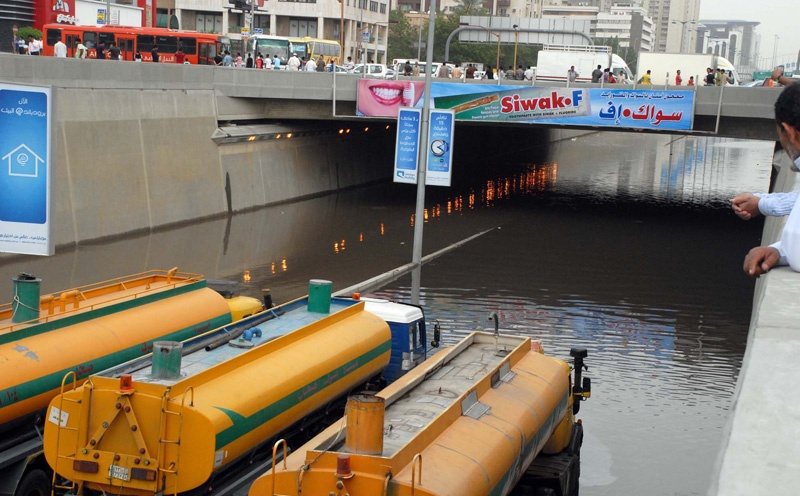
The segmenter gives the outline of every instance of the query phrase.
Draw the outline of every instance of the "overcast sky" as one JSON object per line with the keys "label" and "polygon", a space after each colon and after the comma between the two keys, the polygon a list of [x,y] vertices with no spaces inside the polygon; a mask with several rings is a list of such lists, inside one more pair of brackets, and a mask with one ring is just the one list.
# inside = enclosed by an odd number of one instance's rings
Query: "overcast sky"
{"label": "overcast sky", "polygon": [[797,59],[797,53],[800,48],[800,29],[796,26],[800,15],[800,1],[796,0],[701,0],[700,15],[701,19],[756,21],[762,23],[755,29],[761,38],[761,57],[772,58],[775,41],[775,35],[778,35],[777,50],[780,62]]}

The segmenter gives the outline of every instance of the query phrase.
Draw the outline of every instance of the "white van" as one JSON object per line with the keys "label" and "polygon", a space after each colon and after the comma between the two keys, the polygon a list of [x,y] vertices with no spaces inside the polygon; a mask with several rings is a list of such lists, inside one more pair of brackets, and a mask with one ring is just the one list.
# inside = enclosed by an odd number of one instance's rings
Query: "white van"
{"label": "white van", "polygon": [[382,78],[384,79],[392,76],[389,71],[388,67],[384,64],[368,63],[370,64],[360,64],[356,65],[352,73],[360,77],[378,78]]}
{"label": "white van", "polygon": [[[426,73],[426,69],[427,63],[424,61],[419,61],[416,59],[394,59],[395,63],[393,67],[395,71],[398,76],[404,76],[404,68],[406,61],[409,61],[413,69],[414,63],[419,63],[420,70],[419,75],[423,77]],[[433,74],[432,72],[433,78],[437,76],[439,69],[443,63],[437,62],[432,62]],[[452,64],[448,64],[452,69]]]}

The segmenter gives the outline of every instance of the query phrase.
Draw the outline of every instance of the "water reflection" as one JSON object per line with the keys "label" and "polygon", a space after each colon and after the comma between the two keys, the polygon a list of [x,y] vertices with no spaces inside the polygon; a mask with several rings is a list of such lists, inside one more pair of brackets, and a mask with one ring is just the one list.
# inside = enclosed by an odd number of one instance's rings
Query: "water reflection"
{"label": "water reflection", "polygon": [[[742,256],[759,241],[761,224],[740,221],[729,211],[726,200],[741,191],[766,190],[773,144],[690,137],[598,133],[557,142],[545,159],[543,144],[526,142],[516,150],[530,159],[504,162],[501,153],[488,165],[482,153],[457,152],[453,188],[427,188],[424,253],[431,253],[486,229],[495,230],[431,262],[422,271],[420,301],[430,318],[438,319],[446,331],[442,343],[451,345],[472,329],[492,329],[487,313],[497,311],[504,331],[539,338],[550,352],[565,358],[572,346],[588,347],[594,396],[580,414],[587,426],[582,473],[582,495],[705,494],[746,341],[753,285],[740,271]],[[346,287],[411,261],[416,186],[384,184],[111,242],[60,250],[51,258],[0,257],[0,298],[10,301],[11,278],[22,270],[43,277],[43,293],[151,269],[179,266],[182,270],[242,281],[247,294],[259,297],[261,288],[269,288],[278,303],[306,294],[310,278],[334,280],[334,290]],[[378,295],[408,302],[411,292],[409,275],[378,291]],[[480,129],[464,142],[480,144]]]}

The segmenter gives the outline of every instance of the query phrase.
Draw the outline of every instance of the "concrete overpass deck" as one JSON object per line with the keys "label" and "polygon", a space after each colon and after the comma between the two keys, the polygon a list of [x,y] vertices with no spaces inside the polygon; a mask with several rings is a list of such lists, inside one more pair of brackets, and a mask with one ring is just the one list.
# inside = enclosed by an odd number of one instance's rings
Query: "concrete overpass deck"
{"label": "concrete overpass deck", "polygon": [[[25,84],[51,85],[59,88],[123,90],[180,90],[184,91],[213,90],[216,96],[216,110],[219,122],[283,120],[375,119],[356,116],[357,77],[350,75],[220,68],[194,65],[109,63],[103,61],[26,57],[0,53],[0,72],[4,81]],[[780,88],[696,87],[695,125],[692,131],[674,132],[678,134],[714,134],[718,136],[751,139],[775,140],[773,105]],[[507,87],[532,85],[522,81],[501,80],[496,83]],[[535,124],[503,124],[486,122],[475,125],[555,126]],[[553,83],[533,82],[539,86],[557,86]],[[461,84],[486,83],[486,81],[468,81]],[[633,131],[614,128],[619,131]]]}

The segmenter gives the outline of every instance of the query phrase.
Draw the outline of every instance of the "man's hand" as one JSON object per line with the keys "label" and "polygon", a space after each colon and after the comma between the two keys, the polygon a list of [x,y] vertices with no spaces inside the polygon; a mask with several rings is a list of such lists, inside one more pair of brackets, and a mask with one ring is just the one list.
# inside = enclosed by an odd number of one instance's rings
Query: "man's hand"
{"label": "man's hand", "polygon": [[737,216],[744,220],[749,220],[760,215],[758,205],[760,198],[750,193],[744,193],[739,195],[738,195],[730,200],[733,209]]}
{"label": "man's hand", "polygon": [[770,247],[756,247],[751,250],[745,258],[743,268],[746,273],[752,277],[757,278],[761,275],[767,272],[779,262],[780,255],[777,249]]}

